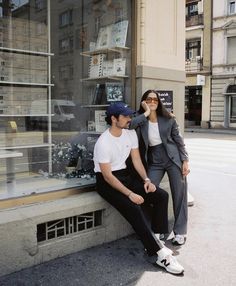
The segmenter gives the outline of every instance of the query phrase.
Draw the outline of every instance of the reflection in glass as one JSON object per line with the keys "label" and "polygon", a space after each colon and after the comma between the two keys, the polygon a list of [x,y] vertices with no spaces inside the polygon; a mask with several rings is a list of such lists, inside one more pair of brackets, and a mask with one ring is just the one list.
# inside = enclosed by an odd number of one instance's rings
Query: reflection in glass
{"label": "reflection in glass", "polygon": [[[76,0],[60,1],[32,0],[28,1],[22,0],[0,0],[0,159],[0,199],[10,196],[18,196],[74,187],[94,184],[93,159],[93,147],[102,130],[107,127],[104,123],[104,113],[107,106],[110,102],[110,97],[106,94],[109,86],[109,93],[113,94],[116,86],[122,87],[120,95],[112,100],[123,100],[131,104],[131,80],[130,76],[131,66],[131,1],[125,0],[106,0],[94,1]],[[96,58],[102,59],[97,69]],[[95,67],[90,67],[93,61]]]}

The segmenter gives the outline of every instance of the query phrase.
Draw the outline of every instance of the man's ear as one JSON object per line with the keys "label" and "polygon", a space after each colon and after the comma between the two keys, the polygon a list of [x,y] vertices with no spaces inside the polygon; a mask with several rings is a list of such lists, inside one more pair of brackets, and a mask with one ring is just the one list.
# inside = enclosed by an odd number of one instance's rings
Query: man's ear
{"label": "man's ear", "polygon": [[113,115],[111,117],[111,121],[113,122],[117,122],[117,118]]}

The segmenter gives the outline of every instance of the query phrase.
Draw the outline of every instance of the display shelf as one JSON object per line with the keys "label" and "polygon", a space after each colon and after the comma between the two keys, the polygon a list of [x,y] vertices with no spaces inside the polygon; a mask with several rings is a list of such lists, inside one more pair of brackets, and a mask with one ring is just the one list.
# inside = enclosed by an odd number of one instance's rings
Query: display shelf
{"label": "display shelf", "polygon": [[43,144],[28,145],[16,146],[8,146],[0,147],[0,150],[10,150],[23,149],[32,148],[36,148],[51,147],[55,145],[53,144],[45,143]]}
{"label": "display shelf", "polygon": [[104,132],[92,131],[82,131],[79,133],[84,134],[98,135],[100,135]]}
{"label": "display shelf", "polygon": [[[0,114],[0,117],[47,117],[50,115],[48,114]],[[51,114],[51,116],[54,116],[54,114]]]}
{"label": "display shelf", "polygon": [[22,82],[6,81],[0,81],[0,85],[19,85],[23,86],[21,85],[26,86],[43,86],[47,87],[50,86],[54,86],[54,84],[42,83],[38,83],[26,82]]}
{"label": "display shelf", "polygon": [[129,77],[128,75],[120,76],[115,75],[113,76],[103,76],[92,78],[85,78],[81,79],[81,82],[93,82],[108,80],[115,80],[119,81]]}
{"label": "display shelf", "polygon": [[109,106],[109,104],[99,104],[101,105],[97,104],[91,104],[87,105],[83,105],[80,107],[85,108],[105,108]]}
{"label": "display shelf", "polygon": [[46,56],[46,57],[50,56],[54,56],[54,54],[52,53],[41,52],[28,50],[19,49],[11,48],[4,47],[0,47],[0,51],[9,52],[17,53],[22,54],[37,55],[42,56]]}
{"label": "display shelf", "polygon": [[99,54],[103,53],[107,54],[105,53],[122,53],[122,52],[130,50],[130,48],[128,47],[110,47],[112,48],[98,49],[92,51],[88,51],[82,52],[79,54],[83,56],[88,56],[88,57],[90,56]]}

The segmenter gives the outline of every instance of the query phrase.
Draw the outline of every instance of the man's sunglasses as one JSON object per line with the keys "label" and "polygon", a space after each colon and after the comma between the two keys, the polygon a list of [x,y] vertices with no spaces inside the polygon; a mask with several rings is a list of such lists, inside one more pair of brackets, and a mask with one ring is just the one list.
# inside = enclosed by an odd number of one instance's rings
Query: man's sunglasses
{"label": "man's sunglasses", "polygon": [[146,99],[146,103],[150,103],[155,102],[153,103],[158,103],[158,98],[147,97]]}

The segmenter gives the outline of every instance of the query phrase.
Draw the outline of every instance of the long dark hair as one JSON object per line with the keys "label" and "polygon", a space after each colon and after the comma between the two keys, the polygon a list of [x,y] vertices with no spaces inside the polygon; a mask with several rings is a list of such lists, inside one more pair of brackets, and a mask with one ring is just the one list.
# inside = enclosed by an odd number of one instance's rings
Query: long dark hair
{"label": "long dark hair", "polygon": [[150,93],[155,93],[158,99],[158,106],[156,112],[158,116],[162,116],[167,118],[171,118],[175,116],[170,112],[169,113],[163,104],[160,98],[159,93],[155,90],[147,90],[143,95],[141,99],[140,106],[138,111],[140,114],[145,112],[145,111],[141,104],[143,100],[144,101],[145,101]]}

